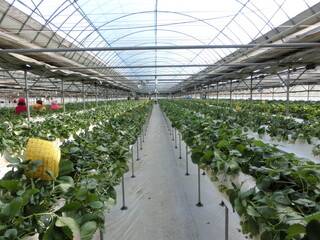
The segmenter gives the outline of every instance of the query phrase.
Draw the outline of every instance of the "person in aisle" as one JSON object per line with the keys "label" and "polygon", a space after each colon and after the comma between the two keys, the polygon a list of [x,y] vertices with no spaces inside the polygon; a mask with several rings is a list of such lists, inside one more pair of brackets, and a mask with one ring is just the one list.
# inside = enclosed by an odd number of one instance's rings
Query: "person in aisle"
{"label": "person in aisle", "polygon": [[25,99],[21,97],[21,99],[20,97],[18,101],[18,105],[17,105],[15,110],[15,114],[21,114],[23,112],[27,112],[27,108],[26,104]]}
{"label": "person in aisle", "polygon": [[58,105],[58,101],[57,100],[53,100],[51,103],[50,111],[51,110],[53,110],[62,108],[63,106]]}
{"label": "person in aisle", "polygon": [[43,104],[43,101],[41,100],[37,100],[35,105],[32,106],[33,109],[38,111],[42,111],[47,109],[46,108]]}

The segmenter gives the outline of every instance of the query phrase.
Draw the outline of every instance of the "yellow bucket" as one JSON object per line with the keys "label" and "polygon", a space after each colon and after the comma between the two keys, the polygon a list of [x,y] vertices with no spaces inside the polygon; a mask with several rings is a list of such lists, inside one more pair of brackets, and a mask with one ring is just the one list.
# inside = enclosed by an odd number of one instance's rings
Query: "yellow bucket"
{"label": "yellow bucket", "polygon": [[59,174],[59,165],[61,154],[60,149],[58,145],[52,142],[40,139],[29,138],[26,149],[25,154],[25,160],[35,160],[42,161],[42,165],[38,167],[35,172],[27,173],[26,172],[26,176],[30,178],[39,178],[43,180],[52,180],[49,174],[46,173],[46,170],[50,170],[57,178]]}

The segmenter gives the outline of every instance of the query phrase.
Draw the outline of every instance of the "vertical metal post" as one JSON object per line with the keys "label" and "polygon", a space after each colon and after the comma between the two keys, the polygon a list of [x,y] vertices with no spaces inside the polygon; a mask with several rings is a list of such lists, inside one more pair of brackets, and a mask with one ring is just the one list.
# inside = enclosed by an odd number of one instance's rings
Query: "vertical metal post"
{"label": "vertical metal post", "polygon": [[140,160],[139,155],[139,140],[137,137],[136,145],[137,155],[137,160],[136,158],[137,161]]}
{"label": "vertical metal post", "polygon": [[142,144],[142,136],[141,135],[139,136],[140,140],[140,150],[142,150],[143,149]]}
{"label": "vertical metal post", "polygon": [[66,112],[65,101],[65,97],[64,86],[64,82],[62,79],[62,100],[63,110],[64,114]]}
{"label": "vertical metal post", "polygon": [[95,91],[96,103],[96,107],[98,107],[98,100],[97,87],[97,83],[95,83]]}
{"label": "vertical metal post", "polygon": [[198,164],[198,204],[197,202],[196,206],[201,207],[204,205],[201,203],[201,191],[200,176],[200,167]]}
{"label": "vertical metal post", "polygon": [[121,210],[126,210],[129,208],[125,206],[125,196],[124,181],[124,177],[122,174],[122,193],[123,207],[122,205]]}
{"label": "vertical metal post", "polygon": [[104,240],[103,237],[103,233],[101,229],[100,231],[100,240]]}
{"label": "vertical metal post", "polygon": [[27,116],[28,121],[30,121],[30,113],[29,98],[29,92],[28,85],[27,72],[28,71],[24,70],[25,87],[26,100]]}
{"label": "vertical metal post", "polygon": [[219,105],[219,90],[217,85],[217,90],[216,94],[217,100],[217,108]]}
{"label": "vertical metal post", "polygon": [[290,111],[289,110],[290,104],[289,100],[290,94],[290,71],[291,71],[289,67],[288,72],[286,84],[287,88],[286,97],[286,116],[289,116]]}
{"label": "vertical metal post", "polygon": [[186,174],[184,175],[188,175],[186,176],[190,175],[188,172],[188,147],[186,143]]}
{"label": "vertical metal post", "polygon": [[82,85],[83,99],[83,108],[85,111],[85,94],[84,85],[84,81],[82,81]]}
{"label": "vertical metal post", "polygon": [[172,134],[172,141],[174,141],[174,130],[171,124]]}
{"label": "vertical metal post", "polygon": [[232,80],[230,80],[230,108],[232,108]]}
{"label": "vertical metal post", "polygon": [[250,83],[250,111],[252,111],[253,107],[253,77],[251,74]]}
{"label": "vertical metal post", "polygon": [[178,136],[179,134],[179,150],[180,156],[179,154],[179,159],[182,159],[181,153],[182,155],[181,151],[182,153],[181,146],[181,135],[179,132]]}
{"label": "vertical metal post", "polygon": [[229,222],[229,215],[228,213],[229,211],[227,206],[225,206],[225,240],[228,240],[228,236]]}
{"label": "vertical metal post", "polygon": [[145,125],[143,125],[142,128],[142,140],[144,143],[145,130]]}
{"label": "vertical metal post", "polygon": [[131,178],[134,178],[135,177],[134,172],[134,163],[133,150],[133,145],[131,148],[132,159],[131,157],[132,161],[132,174]]}
{"label": "vertical metal post", "polygon": [[177,133],[175,128],[175,148],[177,148]]}
{"label": "vertical metal post", "polygon": [[228,240],[228,236],[229,222],[229,210],[227,206],[225,205],[224,201],[221,201],[221,203],[219,205],[225,208],[225,240]]}

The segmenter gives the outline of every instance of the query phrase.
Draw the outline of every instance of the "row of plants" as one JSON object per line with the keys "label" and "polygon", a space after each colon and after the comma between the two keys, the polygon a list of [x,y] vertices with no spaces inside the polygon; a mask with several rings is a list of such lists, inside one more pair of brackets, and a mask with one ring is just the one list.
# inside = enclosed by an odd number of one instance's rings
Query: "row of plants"
{"label": "row of plants", "polygon": [[[85,126],[92,124],[91,119],[96,119],[96,124],[91,130],[86,129],[79,134],[73,134],[73,140],[67,140],[60,146],[62,154],[60,162],[59,176],[55,178],[53,172],[47,171],[53,180],[46,180],[27,178],[26,174],[33,171],[43,163],[38,161],[25,161],[22,155],[9,158],[11,170],[0,180],[1,197],[0,202],[1,209],[0,214],[0,239],[20,239],[37,234],[39,239],[76,239],[89,240],[97,230],[104,230],[105,211],[114,205],[116,201],[116,193],[114,187],[119,184],[121,176],[128,171],[128,161],[130,157],[130,147],[141,133],[142,127],[146,121],[152,105],[146,102],[116,104],[111,110],[110,106],[106,112],[97,110],[81,117],[87,117],[91,114],[93,118],[83,119],[89,123]],[[68,126],[76,123],[68,122]],[[56,137],[60,137],[59,133]]]}
{"label": "row of plants", "polygon": [[246,131],[249,129],[261,136],[267,134],[278,141],[287,141],[294,144],[298,140],[313,145],[313,155],[318,156],[320,155],[320,146],[318,142],[320,138],[320,122],[315,122],[310,120],[306,120],[302,122],[297,121],[293,118],[289,118],[279,114],[275,115],[266,114],[246,109],[239,109],[226,107],[220,108],[210,104],[210,101],[193,101],[182,99],[176,99],[183,106],[192,108],[195,111],[212,117],[216,119],[225,120],[229,119],[236,122],[238,124]]}
{"label": "row of plants", "polygon": [[141,102],[127,101],[109,101],[108,104],[102,105],[98,107],[89,109],[85,111],[81,111],[81,105],[73,102],[73,112],[68,111],[66,114],[60,113],[53,116],[48,116],[40,121],[29,121],[25,118],[13,119],[8,119],[0,123],[0,137],[1,141],[0,148],[0,154],[2,154],[6,151],[10,154],[19,154],[24,148],[28,139],[31,137],[37,137],[46,140],[53,141],[57,138],[62,140],[67,139],[76,132],[82,129],[86,129],[90,126],[100,122],[107,117],[118,114],[127,109],[141,104]]}
{"label": "row of plants", "polygon": [[[248,137],[241,132],[242,127],[231,118],[221,120],[208,115],[203,115],[193,112],[191,104],[184,105],[182,101],[160,100],[160,105],[171,121],[173,126],[180,131],[185,142],[191,149],[191,156],[193,163],[198,164],[202,168],[211,172],[213,181],[219,181],[221,191],[227,194],[233,207],[241,217],[242,232],[250,237],[258,236],[262,240],[292,239],[299,240],[305,240],[318,239],[320,235],[319,229],[320,223],[320,165],[310,161],[302,161],[293,154],[288,154],[280,151],[276,147]],[[244,189],[232,182],[232,188],[227,188],[228,183],[222,179],[231,179],[227,176],[237,177],[240,173],[250,176],[255,183],[255,187]]]}
{"label": "row of plants", "polygon": [[[7,121],[13,121],[18,120],[16,121],[22,120],[22,121],[26,120],[27,116],[27,115],[26,111],[20,114],[19,115],[15,114],[15,108],[11,107],[1,107],[0,110],[0,122]],[[47,110],[43,111],[34,110],[31,104],[30,109],[30,116],[33,118],[42,117],[46,117],[51,115],[55,115],[64,112],[63,108],[59,108],[54,110],[48,110],[50,109],[50,105],[45,105],[46,109]],[[91,109],[93,109],[99,106],[113,105],[116,102],[123,102],[119,100],[114,100],[112,101],[97,101],[99,102],[91,101],[85,102],[85,108],[86,110]],[[73,113],[84,110],[84,103],[82,102],[76,102],[72,103],[65,103],[64,107],[68,113]]]}
{"label": "row of plants", "polygon": [[[301,119],[315,121],[320,121],[320,103],[316,101],[290,101],[289,110],[290,116]],[[275,114],[286,115],[287,102],[282,100],[252,100],[252,111],[262,112],[266,114]],[[205,100],[213,105],[217,105],[225,107],[230,107],[234,108],[239,105],[242,109],[249,110],[251,109],[251,104],[249,100],[232,100],[232,101],[225,99],[218,99],[220,100],[212,99]]]}

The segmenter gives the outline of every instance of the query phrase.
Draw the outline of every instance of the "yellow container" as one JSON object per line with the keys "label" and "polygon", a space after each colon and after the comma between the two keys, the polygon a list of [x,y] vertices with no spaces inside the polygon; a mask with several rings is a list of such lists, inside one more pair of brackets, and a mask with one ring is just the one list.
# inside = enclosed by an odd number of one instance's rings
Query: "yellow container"
{"label": "yellow container", "polygon": [[58,177],[59,173],[59,165],[61,153],[59,146],[53,142],[48,141],[34,138],[29,138],[26,149],[25,154],[25,160],[35,160],[42,161],[43,164],[37,168],[35,172],[28,173],[25,175],[29,178],[39,178],[43,180],[52,180],[49,174],[46,173],[46,170],[50,170],[55,175],[53,176]]}

